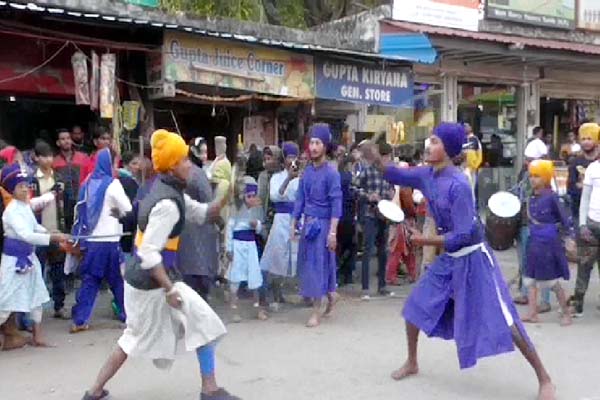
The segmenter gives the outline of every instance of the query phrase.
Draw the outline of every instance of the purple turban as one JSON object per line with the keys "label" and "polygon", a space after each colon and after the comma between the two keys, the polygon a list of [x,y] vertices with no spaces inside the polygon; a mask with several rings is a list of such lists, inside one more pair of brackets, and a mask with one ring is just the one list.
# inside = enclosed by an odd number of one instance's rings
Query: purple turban
{"label": "purple turban", "polygon": [[245,176],[244,179],[245,186],[244,193],[245,195],[251,194],[256,195],[258,190],[258,186],[255,179],[249,176]]}
{"label": "purple turban", "polygon": [[331,132],[328,124],[323,123],[319,123],[312,126],[310,135],[311,139],[317,139],[321,140],[324,145],[329,148],[331,144],[332,138]]}
{"label": "purple turban", "polygon": [[451,158],[453,158],[460,154],[466,141],[466,136],[464,127],[462,124],[454,123],[442,123],[434,129],[434,135],[440,138],[444,146],[446,154]]}
{"label": "purple turban", "polygon": [[284,142],[282,148],[284,158],[292,155],[294,156],[298,156],[299,154],[299,148],[297,144],[292,142]]}
{"label": "purple turban", "polygon": [[29,183],[32,177],[28,175],[26,170],[22,168],[19,163],[14,163],[3,168],[0,174],[0,181],[3,188],[12,194],[19,183],[25,182]]}

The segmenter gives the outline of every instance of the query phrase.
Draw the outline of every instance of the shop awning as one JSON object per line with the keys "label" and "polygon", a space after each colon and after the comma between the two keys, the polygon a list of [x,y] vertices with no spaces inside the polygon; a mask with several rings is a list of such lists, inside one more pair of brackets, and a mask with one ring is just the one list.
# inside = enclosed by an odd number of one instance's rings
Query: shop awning
{"label": "shop awning", "polygon": [[380,42],[379,51],[381,55],[387,58],[412,61],[418,63],[431,64],[435,62],[437,58],[437,52],[429,39],[425,34],[417,33],[389,33],[380,35]]}
{"label": "shop awning", "polygon": [[381,36],[407,34],[419,34],[426,35],[440,57],[446,60],[458,60],[462,62],[483,62],[493,64],[512,65],[522,65],[525,61],[529,65],[544,67],[550,66],[571,70],[575,67],[580,70],[597,70],[600,62],[600,50],[600,46],[555,40],[535,38],[487,32],[475,32],[399,21],[385,20],[380,23]]}

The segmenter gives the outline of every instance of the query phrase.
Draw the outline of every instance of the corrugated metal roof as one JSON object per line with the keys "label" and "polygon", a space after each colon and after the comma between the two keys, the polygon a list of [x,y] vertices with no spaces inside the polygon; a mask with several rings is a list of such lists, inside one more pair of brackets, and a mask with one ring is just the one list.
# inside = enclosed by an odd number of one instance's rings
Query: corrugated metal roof
{"label": "corrugated metal roof", "polygon": [[266,38],[249,35],[244,35],[201,29],[197,27],[170,23],[168,15],[154,11],[146,14],[154,17],[147,19],[133,18],[128,15],[114,15],[96,10],[76,10],[54,5],[45,7],[39,4],[0,0],[0,7],[9,7],[26,12],[49,13],[56,16],[61,15],[68,17],[78,18],[97,19],[100,23],[104,21],[176,30],[195,34],[270,46],[296,50],[322,52],[331,55],[361,57],[386,61],[409,62],[418,62],[409,54],[405,55],[401,53],[389,54],[337,48],[311,43],[303,43]]}
{"label": "corrugated metal roof", "polygon": [[485,32],[475,32],[449,28],[426,25],[398,21],[386,20],[381,22],[382,30],[382,34],[397,32],[417,32],[425,34],[477,40],[506,44],[560,51],[564,51],[587,54],[600,55],[600,46],[562,41],[517,36]]}

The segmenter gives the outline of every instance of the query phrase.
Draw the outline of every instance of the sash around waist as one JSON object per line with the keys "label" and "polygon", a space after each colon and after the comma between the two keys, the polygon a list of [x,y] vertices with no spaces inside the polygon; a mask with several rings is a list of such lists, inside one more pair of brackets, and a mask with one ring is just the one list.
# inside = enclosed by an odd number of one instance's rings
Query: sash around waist
{"label": "sash around waist", "polygon": [[34,252],[34,246],[28,243],[18,239],[7,237],[5,237],[3,244],[3,253],[9,256],[20,257],[26,257],[30,255]]}
{"label": "sash around waist", "polygon": [[292,202],[274,202],[273,205],[276,213],[290,214],[293,213],[294,207],[294,203]]}
{"label": "sash around waist", "polygon": [[473,253],[478,250],[481,250],[487,253],[487,252],[483,243],[478,243],[473,245],[464,247],[457,251],[453,252],[446,252],[447,255],[453,258],[458,258],[469,255],[469,254]]}
{"label": "sash around waist", "polygon": [[551,240],[555,239],[559,237],[559,232],[558,227],[554,224],[544,224],[530,223],[529,226],[530,235],[542,239]]}
{"label": "sash around waist", "polygon": [[245,241],[255,241],[256,239],[256,235],[254,230],[241,230],[237,231],[233,231],[233,238],[234,240]]}

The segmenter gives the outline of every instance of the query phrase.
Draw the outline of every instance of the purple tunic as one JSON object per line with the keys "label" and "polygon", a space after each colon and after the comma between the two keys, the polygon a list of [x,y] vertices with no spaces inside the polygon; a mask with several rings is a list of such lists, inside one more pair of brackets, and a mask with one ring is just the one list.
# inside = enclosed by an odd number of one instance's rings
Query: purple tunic
{"label": "purple tunic", "polygon": [[342,213],[342,196],[339,173],[327,163],[316,168],[311,164],[307,166],[300,180],[293,215],[298,222],[303,214],[304,220],[300,237],[297,262],[297,269],[300,280],[301,290],[301,295],[305,297],[320,298],[336,290],[336,254],[327,249],[327,238],[332,218],[340,218]]}
{"label": "purple tunic", "polygon": [[568,280],[570,276],[567,258],[557,225],[560,224],[569,231],[573,227],[569,217],[560,203],[557,195],[550,189],[545,189],[538,195],[533,194],[529,199],[528,212],[530,236],[527,247],[527,264],[525,270],[526,277],[541,281],[552,280],[561,278]]}
{"label": "purple tunic", "polygon": [[[497,262],[491,250],[485,245],[480,222],[475,211],[472,191],[465,175],[453,166],[436,172],[430,167],[402,168],[388,167],[384,175],[385,179],[396,185],[413,187],[420,190],[428,200],[430,212],[435,220],[439,235],[443,235],[446,252],[437,258],[418,282],[406,302],[403,312],[404,318],[431,337],[439,337],[447,340],[454,339],[457,346],[460,368],[468,368],[474,366],[479,358],[514,351],[511,329],[509,325],[513,323],[532,347],[521,322]],[[451,254],[460,251],[465,254]]]}

